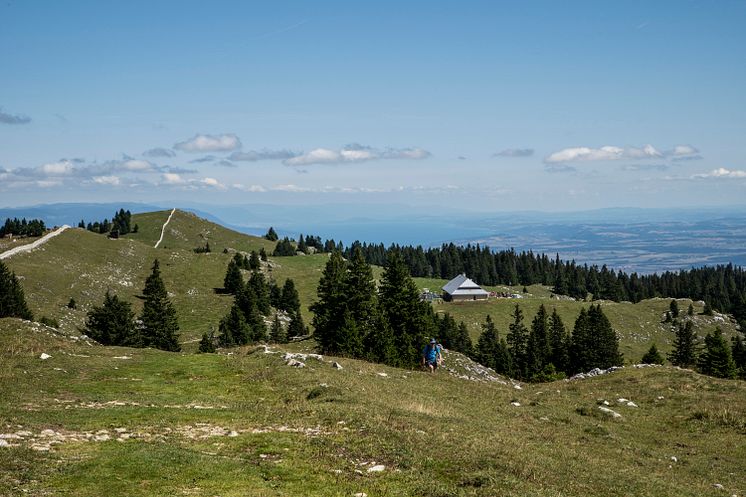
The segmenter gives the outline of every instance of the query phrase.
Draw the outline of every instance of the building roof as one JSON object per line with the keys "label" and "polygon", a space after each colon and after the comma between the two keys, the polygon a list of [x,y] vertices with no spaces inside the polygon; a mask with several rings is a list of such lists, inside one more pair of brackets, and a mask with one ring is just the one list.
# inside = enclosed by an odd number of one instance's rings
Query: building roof
{"label": "building roof", "polygon": [[464,274],[460,274],[454,278],[441,288],[450,295],[488,295],[489,293],[481,288],[480,286],[475,283]]}

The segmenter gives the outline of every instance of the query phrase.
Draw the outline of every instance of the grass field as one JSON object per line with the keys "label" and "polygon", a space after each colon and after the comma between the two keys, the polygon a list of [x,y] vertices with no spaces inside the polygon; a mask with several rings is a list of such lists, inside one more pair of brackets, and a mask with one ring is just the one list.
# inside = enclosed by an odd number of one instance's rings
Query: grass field
{"label": "grass field", "polygon": [[[340,358],[343,370],[332,369],[330,359],[307,359],[305,369],[287,367],[280,355],[240,348],[232,355],[200,355],[92,346],[55,333],[43,326],[4,318],[0,322],[0,460],[0,495],[143,496],[159,495],[236,496],[351,496],[357,494],[399,496],[507,496],[673,496],[742,495],[746,490],[743,462],[746,458],[746,382],[722,381],[667,367],[625,370],[587,380],[525,386],[520,391],[508,384],[466,381],[441,370],[435,376]],[[597,409],[604,399],[623,417],[616,420]],[[616,402],[620,396],[633,401],[638,408]],[[368,471],[377,464],[385,466],[381,472]],[[52,358],[39,360],[42,351]]]}

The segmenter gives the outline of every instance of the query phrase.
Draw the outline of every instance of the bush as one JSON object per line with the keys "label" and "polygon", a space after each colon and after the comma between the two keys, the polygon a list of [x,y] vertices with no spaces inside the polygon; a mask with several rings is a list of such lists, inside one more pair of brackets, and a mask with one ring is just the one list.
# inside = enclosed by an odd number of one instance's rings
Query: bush
{"label": "bush", "polygon": [[57,320],[50,318],[45,317],[47,316],[43,316],[39,319],[39,323],[53,328],[58,329],[60,325],[59,324]]}

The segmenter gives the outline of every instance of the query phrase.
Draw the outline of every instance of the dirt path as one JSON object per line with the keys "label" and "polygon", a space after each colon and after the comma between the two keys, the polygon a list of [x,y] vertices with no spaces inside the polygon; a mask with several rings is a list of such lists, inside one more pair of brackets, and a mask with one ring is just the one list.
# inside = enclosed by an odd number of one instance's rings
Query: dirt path
{"label": "dirt path", "polygon": [[39,239],[29,244],[19,246],[8,250],[0,254],[0,260],[8,258],[16,254],[33,250],[37,248],[58,235],[70,227],[69,225],[64,225],[45,235]]}
{"label": "dirt path", "polygon": [[173,208],[168,218],[164,224],[162,228],[161,234],[159,239],[155,245],[154,244],[154,248],[158,248],[158,247],[162,241],[164,236],[166,227],[169,223],[176,209],[174,208]]}

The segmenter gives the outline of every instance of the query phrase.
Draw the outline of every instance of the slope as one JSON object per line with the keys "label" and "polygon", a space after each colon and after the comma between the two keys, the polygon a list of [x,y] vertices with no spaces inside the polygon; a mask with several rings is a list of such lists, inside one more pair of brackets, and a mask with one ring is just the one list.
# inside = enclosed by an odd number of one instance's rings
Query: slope
{"label": "slope", "polygon": [[[287,367],[281,353],[265,353],[263,349],[243,349],[231,355],[189,355],[87,345],[36,324],[3,318],[0,327],[0,495],[65,495],[88,496],[211,495],[232,496],[302,495],[349,496],[363,491],[366,495],[477,496],[601,495],[692,496],[744,494],[743,463],[746,458],[746,383],[722,381],[671,368],[626,369],[588,380],[524,386],[520,390],[498,382],[467,381],[439,372],[436,376],[339,358],[305,359],[306,368]],[[606,400],[621,418],[604,414],[597,405]],[[636,408],[616,400],[622,397],[634,401]],[[333,359],[342,363],[342,371],[331,367]],[[42,351],[52,357],[40,360]]]}

